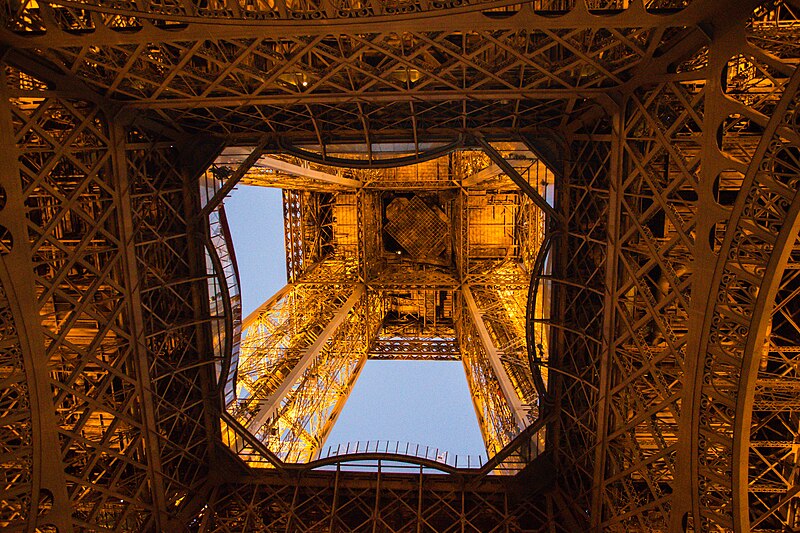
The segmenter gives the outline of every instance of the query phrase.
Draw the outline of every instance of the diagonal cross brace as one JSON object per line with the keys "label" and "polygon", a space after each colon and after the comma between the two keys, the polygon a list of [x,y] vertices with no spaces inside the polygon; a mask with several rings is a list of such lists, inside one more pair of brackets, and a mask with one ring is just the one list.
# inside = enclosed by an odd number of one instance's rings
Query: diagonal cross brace
{"label": "diagonal cross brace", "polygon": [[345,320],[365,292],[364,284],[356,284],[352,294],[327,325],[312,344],[306,348],[298,362],[276,390],[268,399],[260,404],[259,409],[255,416],[249,421],[247,425],[251,432],[255,432],[272,416],[276,413],[282,400],[319,356],[323,349],[334,335],[339,327]]}
{"label": "diagonal cross brace", "polygon": [[276,172],[299,176],[327,184],[339,185],[348,188],[357,189],[364,185],[362,181],[343,177],[303,167],[287,162],[269,157],[260,157],[257,162],[261,166],[269,168]]}
{"label": "diagonal cross brace", "polygon": [[233,189],[240,180],[261,156],[270,139],[270,135],[264,135],[249,155],[229,177],[223,185],[206,204],[202,209],[198,216],[199,218],[204,219],[212,212]]}
{"label": "diagonal cross brace", "polygon": [[522,429],[528,426],[527,413],[500,359],[500,353],[495,345],[482,317],[480,309],[471,292],[469,286],[465,284],[462,288],[462,293],[470,315],[478,332],[480,340],[499,385],[503,396],[512,413],[515,422],[518,428]]}
{"label": "diagonal cross brace", "polygon": [[549,219],[560,222],[562,218],[560,215],[532,185],[523,177],[519,173],[485,138],[476,136],[475,139],[479,145],[490,158],[526,195],[530,197],[537,206],[546,213]]}

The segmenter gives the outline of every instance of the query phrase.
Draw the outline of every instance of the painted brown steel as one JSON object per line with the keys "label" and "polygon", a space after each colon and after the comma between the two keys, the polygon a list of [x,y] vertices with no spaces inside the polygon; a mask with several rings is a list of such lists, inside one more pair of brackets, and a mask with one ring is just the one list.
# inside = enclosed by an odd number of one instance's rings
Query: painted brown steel
{"label": "painted brown steel", "polygon": [[[775,250],[789,248],[787,194],[797,190],[798,113],[792,76],[796,69],[797,3],[594,1],[536,2],[503,11],[493,4],[473,4],[388,16],[381,9],[348,19],[326,2],[315,5],[321,19],[291,19],[287,3],[279,21],[241,21],[240,2],[219,2],[201,14],[199,2],[174,3],[174,23],[162,10],[173,3],[153,4],[142,18],[135,12],[149,3],[106,5],[101,12],[84,3],[19,2],[3,7],[4,98],[0,128],[3,155],[0,258],[3,262],[2,427],[5,472],[18,472],[0,487],[0,524],[14,528],[157,530],[181,523],[207,530],[331,530],[468,526],[477,529],[680,531],[773,531],[798,527],[795,456],[791,447],[797,440],[792,313],[797,251],[778,261]],[[523,498],[493,480],[466,490],[456,478],[361,476],[339,471],[299,479],[258,474],[219,447],[221,433],[207,342],[209,323],[199,289],[207,274],[196,263],[199,242],[188,221],[201,209],[183,197],[193,184],[184,164],[192,158],[191,135],[216,136],[229,143],[283,139],[292,146],[405,141],[417,146],[478,131],[494,143],[524,137],[533,143],[544,128],[560,138],[558,191],[556,209],[566,219],[560,249],[554,251],[550,392],[558,414],[547,430],[554,486]],[[472,257],[456,243],[460,273]],[[764,356],[755,350],[764,331],[771,333]],[[777,286],[774,306],[759,290]],[[234,471],[237,482],[218,481]],[[136,110],[130,121],[118,111]],[[743,185],[755,171],[754,187]]]}

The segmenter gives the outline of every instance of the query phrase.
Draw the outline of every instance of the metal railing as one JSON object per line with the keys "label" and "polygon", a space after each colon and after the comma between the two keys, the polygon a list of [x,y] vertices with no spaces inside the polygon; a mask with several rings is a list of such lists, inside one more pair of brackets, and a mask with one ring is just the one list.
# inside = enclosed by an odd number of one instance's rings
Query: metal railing
{"label": "metal railing", "polygon": [[425,446],[415,443],[385,440],[369,440],[344,443],[320,449],[314,460],[318,460],[353,455],[376,454],[391,455],[424,459],[455,468],[481,468],[486,461],[484,455],[477,455],[453,454],[448,451],[429,446]]}
{"label": "metal railing", "polygon": [[[213,348],[217,362],[217,377],[226,405],[233,401],[235,380],[238,361],[242,314],[238,272],[229,228],[223,206],[220,202],[207,216],[208,231],[206,238],[206,262],[208,278],[209,310],[211,316],[219,318],[211,323]],[[207,205],[221,187],[222,182],[207,173],[201,180],[200,186],[201,208]]]}

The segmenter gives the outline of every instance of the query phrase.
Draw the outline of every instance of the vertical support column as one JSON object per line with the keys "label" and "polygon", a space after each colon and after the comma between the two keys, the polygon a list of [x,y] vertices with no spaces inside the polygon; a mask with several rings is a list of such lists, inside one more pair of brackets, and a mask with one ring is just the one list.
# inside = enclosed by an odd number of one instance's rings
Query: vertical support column
{"label": "vertical support column", "polygon": [[300,490],[301,483],[301,479],[299,476],[295,481],[295,483],[292,500],[289,508],[288,517],[286,521],[285,533],[291,533],[293,530],[292,526],[293,524],[293,519],[295,518],[297,510],[297,501]]}
{"label": "vertical support column", "polygon": [[162,476],[160,455],[156,425],[147,347],[145,341],[145,333],[140,290],[140,281],[136,266],[135,233],[132,210],[130,183],[128,179],[125,146],[125,127],[119,117],[110,124],[109,132],[112,155],[113,181],[119,207],[118,214],[119,235],[124,285],[127,289],[127,299],[128,326],[131,336],[131,352],[137,377],[136,386],[141,406],[144,425],[142,434],[147,455],[146,461],[155,511],[155,527],[161,529],[167,518],[167,509]]}
{"label": "vertical support column", "polygon": [[417,497],[418,497],[416,517],[416,533],[422,533],[423,517],[423,494],[424,496],[423,487],[423,483],[424,479],[423,474],[423,469],[422,465],[419,466],[418,487],[418,492]]}
{"label": "vertical support column", "polygon": [[375,491],[375,495],[372,519],[372,532],[377,533],[383,528],[379,529],[380,514],[381,488],[381,462],[379,458],[376,478]]}
{"label": "vertical support column", "polygon": [[460,218],[455,226],[458,230],[455,235],[456,243],[456,262],[458,279],[461,283],[465,281],[469,272],[469,256],[468,249],[469,221],[468,202],[469,198],[466,189],[460,188],[457,201],[461,204],[459,208],[454,210],[454,216]]}
{"label": "vertical support column", "polygon": [[[554,203],[560,213],[570,213],[572,205],[569,192],[571,177],[575,167],[569,148],[565,148],[561,160],[560,175],[562,179],[555,179],[553,185]],[[554,236],[554,243],[552,247],[552,273],[564,272],[568,263],[569,217],[565,217],[565,227],[562,237]],[[551,327],[549,336],[550,350],[548,356],[548,364],[557,368],[563,365],[565,353],[566,340],[565,331],[560,327]],[[564,324],[565,311],[564,290],[558,286],[556,276],[552,274],[550,312],[551,324]],[[561,399],[563,395],[563,376],[554,372],[548,374],[548,393],[556,411],[561,411]],[[563,421],[559,415],[553,423],[549,424],[546,433],[545,448],[557,448],[561,438]],[[561,463],[566,463],[562,454],[554,453],[553,458],[554,465],[557,469]],[[571,143],[567,141],[566,146],[571,148]]]}
{"label": "vertical support column", "polygon": [[[745,1],[731,5],[714,29],[713,39],[709,47],[705,85],[702,129],[705,140],[702,148],[697,187],[697,195],[694,233],[698,236],[691,247],[692,265],[691,304],[688,310],[688,322],[695,326],[689,329],[686,337],[684,383],[678,432],[681,437],[677,443],[675,479],[672,484],[673,496],[670,527],[672,531],[698,531],[704,528],[703,510],[708,512],[710,505],[701,502],[701,477],[706,476],[700,463],[700,449],[701,433],[714,422],[703,422],[701,418],[702,391],[707,385],[702,382],[709,371],[704,368],[710,358],[709,337],[715,326],[709,322],[716,303],[714,295],[715,272],[727,257],[724,253],[718,255],[708,237],[714,233],[716,224],[728,225],[731,213],[717,203],[714,190],[715,180],[730,163],[724,159],[721,129],[729,113],[724,85],[727,81],[727,62],[745,42],[745,25],[755,6]],[[713,402],[723,406],[725,399],[721,393]],[[720,450],[724,448],[716,444],[709,446]]]}
{"label": "vertical support column", "polygon": [[286,251],[287,267],[287,283],[294,283],[303,271],[305,252],[302,245],[303,237],[303,205],[304,201],[302,191],[282,189],[282,197],[284,224],[284,242]]}
{"label": "vertical support column", "polygon": [[[0,280],[6,291],[20,341],[30,401],[33,458],[28,531],[38,530],[37,526],[55,525],[61,533],[72,531],[72,507],[69,499],[58,430],[59,423],[52,400],[53,394],[50,385],[50,371],[38,301],[27,222],[27,212],[19,172],[18,149],[15,139],[6,74],[0,69],[0,180],[6,192],[6,203],[0,214],[0,220],[10,234],[11,240],[10,250],[1,255]],[[41,513],[39,506],[40,501],[47,492],[52,496],[50,512]]]}
{"label": "vertical support column", "polygon": [[[210,323],[211,322],[208,295],[206,253],[203,243],[207,241],[209,229],[209,214],[221,204],[223,198],[218,198],[219,191],[206,205],[201,207],[199,180],[205,170],[210,167],[222,147],[218,141],[201,138],[187,138],[179,146],[179,170],[183,187],[183,215],[186,222],[187,248],[192,304],[192,311],[196,329],[195,348],[200,358],[213,352]],[[207,435],[214,435],[219,424],[215,377],[211,365],[200,366],[197,371],[200,376],[199,384],[204,398],[203,422]],[[267,142],[263,138],[242,166],[230,178],[223,188],[231,183],[236,184],[257,159]],[[208,439],[207,448],[208,456],[213,463],[215,459],[214,444]],[[203,216],[194,216],[199,210]],[[198,505],[197,498],[191,504]]]}
{"label": "vertical support column", "polygon": [[279,406],[280,402],[294,385],[317,358],[322,350],[365,292],[364,284],[356,284],[352,294],[312,344],[306,349],[298,362],[286,378],[274,392],[267,401],[261,404],[258,411],[248,424],[252,428],[256,429],[265,423],[267,419],[274,415]]}
{"label": "vertical support column", "polygon": [[495,376],[500,386],[503,396],[511,410],[515,422],[520,430],[528,425],[526,412],[519,397],[510,380],[500,359],[500,352],[495,346],[483,320],[481,313],[468,285],[466,283],[462,288],[462,293],[471,317],[475,325]]}
{"label": "vertical support column", "polygon": [[335,519],[338,509],[337,510],[338,502],[340,477],[341,473],[341,463],[336,463],[336,475],[335,473],[333,492],[331,507],[328,525],[328,531],[335,531]]}
{"label": "vertical support column", "polygon": [[368,263],[369,259],[367,253],[367,237],[364,218],[367,211],[365,204],[366,200],[366,193],[363,189],[359,189],[356,194],[356,209],[357,237],[358,241],[357,248],[359,257],[358,258],[359,264],[358,273],[361,283],[367,283],[369,266]]}
{"label": "vertical support column", "polygon": [[610,110],[612,117],[612,138],[608,185],[609,189],[604,288],[603,317],[603,347],[601,352],[602,358],[599,362],[599,392],[596,431],[595,464],[592,494],[591,524],[593,530],[601,532],[606,456],[608,442],[606,436],[608,424],[610,368],[616,350],[615,325],[617,298],[617,272],[619,241],[619,219],[621,191],[624,182],[623,147],[625,133],[624,104]]}

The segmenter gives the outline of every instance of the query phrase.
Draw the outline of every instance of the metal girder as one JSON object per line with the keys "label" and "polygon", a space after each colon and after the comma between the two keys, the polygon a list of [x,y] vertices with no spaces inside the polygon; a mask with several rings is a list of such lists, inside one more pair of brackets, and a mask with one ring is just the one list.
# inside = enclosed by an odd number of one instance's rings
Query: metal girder
{"label": "metal girder", "polygon": [[[375,295],[367,294],[363,285],[337,281],[319,284],[309,283],[307,274],[288,286],[245,320],[235,401],[228,404],[227,408],[252,436],[234,436],[227,444],[244,459],[259,453],[259,446],[265,446],[269,452],[268,460],[291,463],[311,461],[319,453],[367,358],[367,350],[380,320],[380,312]],[[251,446],[247,441],[255,438],[259,445]],[[326,268],[324,264],[315,266],[318,271]]]}
{"label": "metal girder", "polygon": [[[125,158],[125,124],[113,124],[109,137],[111,146],[114,151],[113,157],[115,185],[120,192],[120,240],[125,243],[124,256],[122,257],[124,282],[128,287],[136,287],[137,272],[133,214],[131,207],[130,189]],[[140,377],[140,393],[142,397],[142,408],[145,427],[155,428],[155,414],[153,406],[152,384],[148,366],[144,322],[142,315],[142,300],[138,290],[133,289],[127,302],[130,304],[132,348],[136,372]],[[155,505],[155,527],[165,527],[167,518],[167,505],[161,470],[161,459],[156,435],[154,429],[148,429],[143,436],[145,441],[148,472],[153,484],[153,497]]]}
{"label": "metal girder", "polygon": [[294,388],[299,379],[318,358],[323,348],[330,340],[338,328],[344,321],[358,301],[363,295],[365,290],[363,285],[356,284],[352,293],[311,345],[306,349],[292,369],[275,391],[266,400],[258,402],[258,412],[248,421],[248,425],[257,429],[270,418],[275,416],[275,412],[290,389]]}
{"label": "metal girder", "polygon": [[479,171],[476,173],[462,180],[461,185],[466,188],[478,185],[485,181],[493,178],[501,174],[503,171],[500,167],[493,163],[492,165]]}
{"label": "metal girder", "polygon": [[501,356],[494,344],[481,315],[480,311],[468,285],[463,285],[461,291],[469,312],[469,317],[474,323],[495,377],[499,383],[504,399],[511,409],[516,425],[521,429],[528,425],[528,416],[517,391],[513,386],[501,361]]}
{"label": "metal girder", "polygon": [[[8,461],[8,473],[19,476],[23,484],[11,482],[2,487],[8,492],[8,510],[3,517],[3,525],[18,524],[29,527],[55,527],[65,531],[73,531],[65,472],[58,443],[59,427],[57,414],[54,410],[49,382],[48,356],[45,340],[47,334],[40,321],[38,305],[40,296],[31,262],[32,251],[27,239],[24,190],[20,180],[11,103],[6,92],[7,80],[5,74],[0,74],[0,94],[3,98],[0,108],[0,140],[3,149],[0,156],[3,172],[1,181],[5,202],[0,212],[3,236],[0,276],[0,283],[4,295],[5,337],[9,352],[17,352],[18,360],[13,361],[24,376],[24,386],[3,389],[3,398],[19,396],[19,402],[30,404],[27,412],[15,413],[9,408],[2,417],[21,415],[29,419],[25,427],[16,428],[19,437],[27,438],[15,446],[11,434],[5,434],[11,452],[17,459]],[[50,505],[53,511],[40,514],[39,509],[40,504]]]}
{"label": "metal girder", "polygon": [[[373,30],[414,31],[422,19],[432,31],[447,31],[453,28],[487,29],[492,30],[511,28],[521,29],[536,28],[559,30],[576,28],[641,27],[653,28],[694,25],[707,19],[721,5],[716,0],[693,1],[687,9],[680,9],[683,4],[646,10],[643,3],[609,2],[604,6],[589,12],[584,2],[543,2],[534,9],[529,4],[520,9],[506,9],[503,3],[487,2],[480,4],[441,7],[427,10],[409,6],[402,18],[386,13],[364,12],[360,4],[354,18],[349,10],[327,9],[321,5],[307,6],[315,12],[296,17],[290,10],[276,11],[270,7],[252,11],[253,18],[225,10],[203,10],[193,3],[182,5],[179,12],[170,8],[168,13],[159,14],[162,5],[153,4],[144,9],[115,8],[100,2],[90,6],[81,2],[59,2],[62,13],[89,8],[91,12],[106,11],[108,16],[83,17],[55,16],[49,2],[31,6],[24,5],[6,21],[6,38],[16,47],[78,46],[90,40],[100,45],[180,41],[194,40],[208,36],[203,27],[205,23],[216,23],[220,37],[228,39],[242,39],[263,35],[277,38],[298,35],[314,35],[325,32],[327,27],[338,26],[359,34]],[[289,16],[294,20],[278,21],[272,15]],[[387,9],[388,5],[376,4],[369,9]],[[319,16],[327,19],[323,25],[319,23]],[[491,16],[492,11],[508,15]]]}
{"label": "metal girder", "polygon": [[460,360],[460,353],[455,339],[444,339],[436,338],[432,339],[384,338],[379,337],[375,341],[368,354],[369,359],[404,360],[450,360],[455,361]]}
{"label": "metal girder", "polygon": [[[353,189],[357,189],[365,185],[361,181],[319,171],[297,165],[271,157],[263,156],[256,161],[255,166],[270,169],[277,173],[284,173],[293,176],[297,176],[307,178],[316,183],[325,184],[338,185],[345,188]],[[252,184],[252,176],[250,179]]]}
{"label": "metal girder", "polygon": [[[613,294],[603,302],[580,298],[580,293],[564,287],[568,304],[568,316],[594,339],[600,331],[614,340],[610,354],[585,358],[587,344],[566,345],[566,361],[573,377],[557,376],[568,389],[567,417],[561,433],[566,468],[594,472],[596,524],[604,530],[688,528],[703,531],[732,528],[730,485],[730,471],[742,475],[749,470],[730,463],[731,423],[725,413],[732,404],[726,396],[742,386],[737,365],[729,358],[745,345],[731,334],[734,321],[702,333],[693,317],[709,302],[735,302],[735,323],[748,323],[751,305],[737,289],[714,288],[706,267],[727,256],[723,240],[742,238],[749,244],[737,247],[737,261],[747,273],[771,254],[769,244],[756,244],[768,235],[731,226],[730,205],[752,196],[758,204],[775,205],[761,193],[742,188],[745,172],[763,168],[764,162],[754,148],[760,141],[768,145],[770,134],[741,128],[742,119],[728,102],[734,99],[756,107],[774,109],[782,94],[796,94],[787,86],[789,70],[773,79],[748,60],[730,57],[742,34],[732,30],[728,42],[718,33],[719,59],[712,55],[708,68],[729,71],[721,86],[730,99],[707,92],[706,86],[649,84],[634,93],[623,120],[623,161],[621,181],[611,165],[620,165],[611,150],[602,154],[598,148],[620,141],[613,135],[616,116],[574,138],[573,191],[569,225],[575,233],[569,253],[580,277]],[[796,167],[784,143],[792,143],[793,131],[783,131],[780,136],[781,176],[796,175]],[[714,383],[702,403],[699,443],[695,438],[698,419],[690,399],[701,390],[691,383]],[[711,339],[727,339],[713,356],[691,346],[706,334]],[[575,449],[595,448],[595,465],[570,461]],[[718,143],[705,143],[694,137],[704,119],[703,130],[721,132]],[[570,476],[571,491],[582,493],[591,485],[584,477]],[[764,99],[754,96],[756,81],[743,82],[745,69],[761,81]],[[597,329],[595,316],[608,316],[612,303],[617,318]],[[597,282],[610,276],[601,267],[618,269],[612,277],[618,289]],[[599,390],[583,390],[582,371]],[[781,187],[765,184],[761,189],[776,196]],[[732,167],[720,153],[748,164]],[[598,379],[604,365],[608,368],[608,385]],[[762,226],[765,213],[755,207],[752,212]],[[589,173],[579,172],[590,158],[595,168]],[[788,220],[784,207],[769,216]],[[753,469],[748,472],[757,479],[765,470]],[[768,31],[754,22],[754,34]],[[609,204],[616,197],[618,219]],[[709,234],[709,241],[686,237]],[[602,400],[606,414],[594,407]],[[787,50],[774,41],[772,50]],[[698,182],[698,167],[707,175]],[[712,360],[717,370],[703,369]],[[754,35],[751,42],[767,43]],[[705,186],[714,184],[713,195]],[[744,54],[754,59],[757,51]]]}
{"label": "metal girder", "polygon": [[[759,403],[758,398],[769,398],[771,390],[775,391],[777,398],[781,398],[780,389],[784,386],[790,398],[793,382],[791,374],[781,373],[781,383],[765,380],[774,366],[769,363],[769,352],[773,344],[785,344],[787,339],[769,335],[782,325],[779,310],[774,321],[772,308],[785,302],[776,302],[775,297],[785,280],[785,272],[791,277],[792,271],[787,269],[789,263],[797,260],[796,247],[797,234],[800,229],[800,198],[795,186],[797,173],[796,153],[800,145],[781,138],[777,132],[783,115],[798,106],[797,89],[800,85],[800,72],[795,71],[785,85],[785,90],[776,106],[775,113],[754,153],[754,158],[760,165],[751,164],[744,176],[743,187],[749,194],[739,198],[731,218],[736,231],[727,234],[721,249],[735,249],[737,254],[728,261],[738,260],[738,266],[727,262],[719,265],[715,278],[716,283],[727,272],[726,281],[737,286],[754,285],[760,287],[746,296],[739,294],[731,295],[730,285],[719,289],[733,297],[718,303],[713,312],[724,321],[746,322],[751,331],[744,346],[729,347],[725,338],[716,338],[708,344],[715,350],[725,347],[728,354],[741,360],[738,395],[729,393],[736,406],[737,417],[726,445],[732,452],[733,480],[732,497],[735,507],[731,514],[734,525],[745,529],[752,518],[750,503],[759,509],[764,509],[764,498],[752,497],[759,492],[758,487],[770,474],[770,468],[748,449],[752,429],[751,421],[781,416],[782,410],[795,411],[791,403],[783,401]],[[769,257],[761,280],[752,279],[739,265],[755,262],[752,254],[755,249]],[[768,199],[782,206],[772,214],[753,206]],[[788,506],[784,521],[793,528],[797,520]],[[794,485],[790,483],[773,488],[777,494],[786,495]],[[744,476],[749,458],[751,466],[758,465],[755,476]],[[747,246],[737,245],[743,234],[751,235]],[[782,224],[774,227],[767,222],[781,218]],[[794,432],[792,421],[783,431]],[[782,162],[789,153],[791,158],[786,164]],[[780,507],[790,505],[790,497]],[[794,328],[789,326],[790,338]]]}
{"label": "metal girder", "polygon": [[[491,165],[473,174],[468,176],[461,180],[461,186],[468,189],[473,187],[477,187],[485,182],[493,179],[502,174],[505,171],[493,162]],[[520,168],[525,169],[530,166],[531,161],[527,160],[518,160],[507,160],[509,164],[515,168]],[[538,161],[534,164],[540,164]]]}
{"label": "metal girder", "polygon": [[[39,355],[25,354],[25,364],[44,365],[39,381],[48,391],[32,399],[39,417],[51,419],[45,424],[50,436],[35,436],[36,449],[48,451],[33,463],[49,473],[31,481],[29,501],[42,511],[29,512],[24,520],[39,521],[42,528],[55,526],[64,531],[87,528],[152,529],[167,523],[178,498],[204,483],[209,442],[205,398],[209,398],[204,363],[199,365],[195,331],[208,324],[201,314],[202,302],[192,301],[191,284],[206,281],[184,263],[184,247],[188,239],[183,189],[184,177],[176,168],[178,158],[169,139],[145,140],[146,151],[132,146],[144,140],[126,124],[121,133],[103,110],[91,102],[49,95],[42,97],[4,98],[3,109],[8,111],[3,140],[15,161],[2,181],[5,213],[14,213],[13,234],[4,236],[5,261],[20,255],[13,274],[28,279],[32,286],[17,280],[15,290],[32,290],[28,297],[15,296],[12,309],[22,302],[29,306],[17,328],[25,328],[26,345]],[[41,86],[42,81],[7,66],[3,86]],[[178,428],[184,438],[166,441],[160,437]],[[28,370],[30,385],[36,384],[36,376]],[[3,527],[9,525],[7,512],[3,511]]]}
{"label": "metal girder", "polygon": [[222,185],[206,203],[198,215],[198,219],[205,220],[211,211],[215,209],[233,189],[239,181],[251,168],[261,156],[267,144],[270,140],[268,136],[263,136],[259,142],[233,172],[232,174],[225,179]]}
{"label": "metal girder", "polygon": [[[144,110],[155,121],[191,124],[191,130],[228,134],[256,135],[265,121],[276,135],[321,143],[343,138],[363,140],[402,137],[417,145],[438,131],[479,127],[485,135],[510,130],[527,131],[538,126],[554,127],[571,115],[580,116],[589,102],[631,79],[639,65],[647,65],[663,33],[653,30],[674,18],[677,26],[693,25],[705,13],[699,0],[678,13],[658,18],[637,2],[605,18],[590,14],[581,2],[568,13],[552,18],[537,15],[527,7],[504,11],[511,16],[461,12],[456,6],[426,15],[419,5],[403,17],[404,23],[425,15],[426,27],[437,21],[444,27],[420,32],[417,22],[402,30],[395,19],[384,30],[379,16],[372,25],[359,29],[359,19],[348,19],[348,32],[322,32],[331,21],[306,32],[300,20],[286,24],[281,36],[270,36],[280,26],[273,21],[254,34],[248,33],[261,24],[254,21],[216,26],[213,38],[195,33],[194,22],[181,30],[186,37],[170,42],[168,33],[137,17],[130,32],[121,32],[113,43],[101,44],[108,31],[97,17],[74,17],[89,23],[84,45],[37,45],[54,53],[48,59],[78,78],[86,78],[99,92],[125,106]],[[72,11],[63,5],[41,21],[54,34]],[[407,126],[389,117],[401,114],[411,117]],[[18,36],[8,32],[5,37],[15,46],[28,46],[17,43]],[[91,65],[104,64],[102,73]],[[42,12],[51,12],[47,4],[42,4]],[[199,15],[190,19],[198,23],[204,19]],[[153,32],[149,41],[138,41]],[[466,34],[456,28],[472,28]],[[122,29],[125,20],[115,19]],[[32,10],[26,16],[39,18]],[[137,44],[125,44],[127,37]]]}
{"label": "metal girder", "polygon": [[[800,196],[796,194],[793,204],[787,214],[787,223],[780,232],[765,278],[754,312],[753,322],[757,333],[749,338],[744,354],[742,392],[737,402],[737,429],[733,442],[733,464],[740,465],[733,473],[734,525],[740,530],[763,531],[786,524],[793,528],[799,521],[797,496],[800,483],[800,458],[796,441],[800,432],[797,360],[800,355],[800,324],[798,320],[798,285],[800,258]],[[742,475],[752,471],[758,474]]]}
{"label": "metal girder", "polygon": [[551,218],[551,220],[560,221],[561,215],[538,193],[538,183],[536,187],[532,186],[526,179],[521,176],[514,166],[507,161],[489,142],[482,138],[478,138],[477,141],[493,162],[501,168],[523,192],[531,198],[535,204]]}
{"label": "metal girder", "polygon": [[[620,106],[616,113],[612,125],[612,132],[616,134],[611,149],[609,165],[610,176],[608,206],[608,220],[606,232],[607,241],[606,246],[607,250],[604,281],[605,291],[603,302],[604,313],[602,358],[599,364],[598,386],[600,391],[597,412],[598,428],[606,427],[608,422],[610,369],[616,347],[615,342],[610,333],[613,329],[617,292],[617,281],[618,277],[616,272],[619,241],[619,210],[621,201],[622,175],[621,167],[623,163],[622,148],[622,115],[624,107]],[[592,501],[593,506],[591,518],[593,527],[599,529],[603,514],[602,509],[604,490],[605,465],[608,442],[600,437],[599,443],[595,450],[595,459],[596,465],[594,473]]]}
{"label": "metal girder", "polygon": [[548,490],[527,493],[516,499],[505,490],[506,482],[494,476],[487,478],[474,488],[473,477],[464,477],[464,483],[457,486],[451,485],[440,475],[425,473],[417,467],[401,473],[382,465],[380,483],[376,482],[377,472],[353,472],[341,467],[327,473],[311,472],[285,479],[266,473],[259,483],[228,483],[220,486],[210,500],[203,524],[207,531],[218,532],[242,529],[247,524],[274,531],[295,531],[304,533],[322,529],[333,531],[377,530],[410,531],[445,530],[455,524],[479,531],[515,529],[525,525],[551,522],[555,525],[549,531],[568,532],[568,526],[558,525],[557,513],[546,505],[552,495]]}
{"label": "metal girder", "polygon": [[[315,5],[303,3],[279,2],[274,5],[247,5],[236,2],[227,2],[224,9],[210,9],[202,2],[188,2],[178,6],[166,6],[159,2],[145,2],[132,6],[108,5],[99,0],[65,0],[57,5],[71,8],[84,9],[88,6],[92,11],[147,19],[168,17],[173,20],[214,21],[221,24],[248,21],[250,26],[271,25],[277,19],[288,17],[295,20],[312,19],[361,18],[380,21],[382,15],[412,14],[416,13],[421,16],[429,11],[446,15],[480,8],[485,11],[498,10],[508,12],[506,3],[495,0],[486,0],[471,2],[467,5],[427,5],[401,8],[385,5],[372,5],[366,9],[359,3],[341,5],[325,2]],[[604,2],[561,2],[557,0],[540,2],[531,6],[534,14],[554,17],[559,16],[568,20],[577,17],[585,22],[586,14],[626,16],[632,18],[647,13],[667,15],[682,11],[674,6],[666,5],[650,5],[646,11],[641,11],[645,6],[615,0]],[[46,9],[51,3],[47,2],[42,6],[17,6],[15,16],[44,15],[36,11]],[[514,6],[510,13],[518,13],[519,6]],[[696,2],[702,7],[708,7],[708,2]],[[88,23],[76,19],[73,24]],[[693,14],[699,9],[689,9]]]}
{"label": "metal girder", "polygon": [[305,211],[309,211],[309,206],[305,205],[303,192],[286,189],[282,190],[284,218],[284,238],[286,253],[286,265],[287,281],[291,283],[297,280],[302,273],[307,261],[307,248],[305,244],[304,233],[306,229],[304,211],[303,207],[306,207]]}

